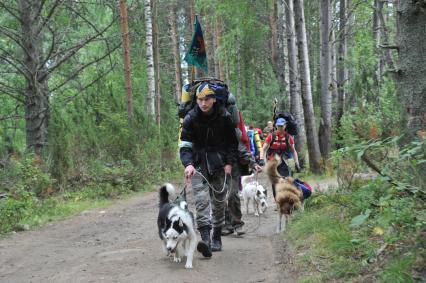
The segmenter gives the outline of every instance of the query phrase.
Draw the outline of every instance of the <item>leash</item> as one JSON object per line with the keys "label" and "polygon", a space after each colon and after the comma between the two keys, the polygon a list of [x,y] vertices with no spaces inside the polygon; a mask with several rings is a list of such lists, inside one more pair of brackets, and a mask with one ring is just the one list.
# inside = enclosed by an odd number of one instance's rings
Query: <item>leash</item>
{"label": "leash", "polygon": [[179,196],[183,196],[184,200],[186,200],[186,189],[188,184],[186,182],[182,190],[179,195]]}
{"label": "leash", "polygon": [[207,179],[200,171],[196,170],[195,172],[204,179],[209,187],[210,188],[211,188],[213,193],[212,194],[214,200],[220,203],[225,202],[227,202],[228,196],[229,191],[232,189],[232,180],[230,186],[230,187],[224,199],[222,200],[218,200],[215,195],[215,193],[218,194],[222,194],[226,188],[227,176],[231,174],[229,174],[225,173],[224,183],[223,184],[222,189],[218,190],[215,189],[214,186],[211,185]]}

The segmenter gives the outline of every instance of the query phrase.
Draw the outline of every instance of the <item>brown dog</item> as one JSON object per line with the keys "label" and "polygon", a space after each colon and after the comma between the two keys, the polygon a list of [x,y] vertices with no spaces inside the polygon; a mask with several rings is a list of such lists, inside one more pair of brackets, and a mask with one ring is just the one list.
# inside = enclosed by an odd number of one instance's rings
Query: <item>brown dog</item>
{"label": "brown dog", "polygon": [[[303,195],[302,191],[297,188],[293,183],[294,179],[292,177],[288,177],[284,178],[278,172],[277,168],[281,162],[281,158],[276,154],[273,159],[267,162],[265,171],[269,178],[271,183],[275,185],[276,195],[275,199],[278,209],[277,234],[285,230],[286,223],[288,223],[291,215],[294,210],[299,209],[303,210]],[[283,215],[285,219],[283,224],[282,220]]]}

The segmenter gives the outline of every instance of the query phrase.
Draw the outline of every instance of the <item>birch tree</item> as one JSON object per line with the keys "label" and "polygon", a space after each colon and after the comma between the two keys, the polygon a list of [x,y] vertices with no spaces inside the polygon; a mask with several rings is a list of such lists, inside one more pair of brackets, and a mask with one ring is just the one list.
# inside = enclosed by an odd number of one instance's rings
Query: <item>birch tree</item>
{"label": "birch tree", "polygon": [[304,118],[306,133],[307,143],[309,158],[310,170],[315,173],[321,173],[321,157],[318,140],[315,117],[312,96],[311,78],[310,71],[308,48],[306,32],[303,0],[294,0],[295,25],[296,29],[300,71],[301,93],[302,101],[304,112]]}
{"label": "birch tree", "polygon": [[173,46],[173,53],[175,76],[175,100],[178,104],[181,100],[182,92],[182,73],[181,66],[180,53],[179,36],[177,32],[177,16],[176,5],[175,1],[170,2],[169,19],[171,33],[171,37]]}
{"label": "birch tree", "polygon": [[144,5],[145,22],[146,36],[146,48],[147,70],[148,92],[146,98],[146,107],[148,115],[154,120],[155,114],[155,75],[154,60],[153,37],[152,15],[151,10],[151,0],[145,0]]}
{"label": "birch tree", "polygon": [[332,98],[331,93],[332,87],[330,77],[331,62],[330,61],[330,42],[329,38],[330,34],[330,27],[331,11],[330,0],[321,0],[320,8],[321,12],[321,27],[320,34],[321,48],[320,65],[321,87],[321,97],[320,101],[321,107],[321,116],[319,132],[319,143],[322,156],[324,160],[328,159],[331,151],[331,127],[332,105]]}
{"label": "birch tree", "polygon": [[275,3],[277,11],[277,18],[276,22],[277,28],[278,53],[277,60],[278,60],[277,65],[281,67],[278,68],[278,79],[281,85],[282,92],[288,95],[288,69],[286,66],[287,59],[286,54],[287,47],[286,38],[285,33],[286,35],[286,31],[285,24],[286,26],[285,13],[285,7],[284,0],[276,0]]}
{"label": "birch tree", "polygon": [[161,120],[161,90],[160,57],[160,51],[159,36],[159,32],[157,20],[158,20],[158,15],[157,2],[154,0],[152,6],[154,13],[154,17],[152,17],[153,37],[154,62],[155,78],[155,116],[157,127],[160,132]]}
{"label": "birch tree", "polygon": [[[304,122],[303,113],[303,109],[301,104],[300,89],[299,70],[298,66],[297,53],[295,25],[294,21],[293,0],[286,0],[286,12],[288,52],[289,79],[290,85],[290,108],[291,112],[295,115],[298,123],[299,131],[298,137],[296,139],[296,147],[298,152],[301,153],[303,152],[306,135],[305,134]],[[302,153],[301,156],[303,158]]]}
{"label": "birch tree", "polygon": [[345,85],[348,79],[348,71],[345,63],[347,56],[347,0],[340,0],[339,15],[339,24],[338,49],[337,72],[337,91],[338,91],[336,115],[337,122],[339,126],[339,124],[344,112],[344,107],[346,98]]}

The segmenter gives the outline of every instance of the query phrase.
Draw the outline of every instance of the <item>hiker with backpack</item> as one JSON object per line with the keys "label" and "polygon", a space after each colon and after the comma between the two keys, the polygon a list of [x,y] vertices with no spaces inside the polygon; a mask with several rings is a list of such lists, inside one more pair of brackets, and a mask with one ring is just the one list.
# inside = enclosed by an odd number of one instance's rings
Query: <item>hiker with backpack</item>
{"label": "hiker with backpack", "polygon": [[[215,86],[204,81],[196,88],[195,97],[195,106],[185,116],[182,126],[182,130],[179,144],[181,161],[185,168],[184,172],[187,182],[191,179],[196,207],[196,220],[201,239],[197,246],[197,250],[205,257],[212,257],[212,251],[222,251],[221,232],[225,217],[225,198],[231,182],[232,164],[235,164],[238,157],[238,141],[235,134],[235,127],[230,115],[218,100]],[[213,231],[212,237],[210,234],[212,227]]]}
{"label": "hiker with backpack", "polygon": [[[278,116],[275,123],[277,130],[271,132],[266,138],[263,147],[263,152],[266,153],[268,160],[272,159],[276,154],[280,157],[282,161],[277,169],[281,176],[286,177],[291,175],[291,171],[286,161],[288,159],[291,157],[293,158],[295,163],[296,171],[300,171],[298,156],[297,152],[295,148],[294,140],[291,134],[289,133],[290,131],[287,127],[287,123],[286,119]],[[272,185],[272,189],[274,198],[275,200],[275,187],[276,186]]]}
{"label": "hiker with backpack", "polygon": [[229,109],[229,111],[238,111],[239,117],[239,123],[235,129],[237,138],[239,142],[238,149],[238,154],[239,154],[237,162],[233,165],[232,176],[232,183],[228,195],[227,206],[225,212],[225,225],[222,230],[222,235],[225,236],[235,232],[238,236],[245,234],[244,227],[244,221],[242,221],[241,202],[239,195],[239,191],[241,190],[241,176],[250,175],[250,171],[261,172],[262,168],[256,163],[254,158],[250,151],[248,136],[245,130],[244,121],[241,112],[236,109]]}
{"label": "hiker with backpack", "polygon": [[268,121],[267,124],[267,125],[263,130],[263,139],[264,139],[274,130],[273,126],[273,122],[272,121]]}
{"label": "hiker with backpack", "polygon": [[263,160],[261,159],[263,155],[262,142],[260,135],[257,129],[252,125],[250,125],[247,132],[249,138],[250,144],[250,148],[251,154],[255,157],[256,163],[257,161],[259,165],[263,166]]}

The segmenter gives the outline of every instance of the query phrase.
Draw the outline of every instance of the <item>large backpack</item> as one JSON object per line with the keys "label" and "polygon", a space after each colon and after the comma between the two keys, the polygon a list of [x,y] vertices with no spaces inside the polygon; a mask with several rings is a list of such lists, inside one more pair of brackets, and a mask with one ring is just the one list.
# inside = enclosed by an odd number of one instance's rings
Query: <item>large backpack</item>
{"label": "large backpack", "polygon": [[[214,90],[215,94],[216,102],[225,107],[233,102],[234,105],[236,99],[230,99],[230,94],[227,85],[221,80],[214,78],[199,78],[188,84],[184,86],[184,90],[187,92],[186,96],[182,95],[182,100],[179,106],[178,110],[178,114],[179,118],[184,118],[187,113],[195,107],[196,103],[196,91],[199,86],[204,83],[208,83],[210,87]],[[229,100],[234,100],[230,102]]]}
{"label": "large backpack", "polygon": [[274,125],[275,127],[275,123],[278,118],[283,118],[285,119],[287,124],[286,131],[288,133],[293,136],[297,136],[298,132],[298,127],[297,122],[295,118],[291,113],[284,111],[277,111],[274,115]]}

